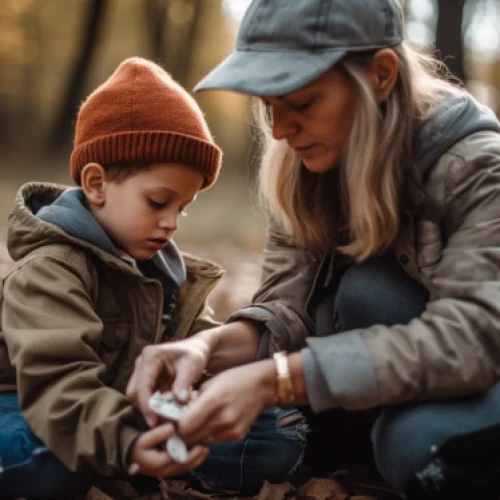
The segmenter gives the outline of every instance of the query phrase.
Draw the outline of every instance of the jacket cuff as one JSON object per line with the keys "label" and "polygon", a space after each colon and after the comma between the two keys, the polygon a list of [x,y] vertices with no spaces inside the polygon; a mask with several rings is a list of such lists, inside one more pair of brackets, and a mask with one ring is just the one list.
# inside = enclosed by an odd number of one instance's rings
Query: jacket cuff
{"label": "jacket cuff", "polygon": [[339,406],[338,402],[332,395],[322,375],[313,351],[309,348],[303,348],[301,352],[302,363],[306,387],[309,403],[313,412],[318,413]]}
{"label": "jacket cuff", "polygon": [[120,456],[121,466],[125,474],[128,475],[128,471],[130,466],[132,462],[130,457],[134,443],[139,437],[142,433],[138,429],[130,426],[125,425],[121,428],[120,433]]}
{"label": "jacket cuff", "polygon": [[235,312],[228,317],[227,323],[245,319],[263,323],[264,324],[271,319],[275,317],[274,313],[267,309],[263,307],[257,306],[249,306]]}
{"label": "jacket cuff", "polygon": [[375,372],[371,358],[358,330],[354,330],[344,333],[340,333],[326,337],[307,337],[307,342],[317,362],[317,366],[328,388],[331,398],[335,399],[343,408],[351,410],[368,408],[379,404],[379,394]]}

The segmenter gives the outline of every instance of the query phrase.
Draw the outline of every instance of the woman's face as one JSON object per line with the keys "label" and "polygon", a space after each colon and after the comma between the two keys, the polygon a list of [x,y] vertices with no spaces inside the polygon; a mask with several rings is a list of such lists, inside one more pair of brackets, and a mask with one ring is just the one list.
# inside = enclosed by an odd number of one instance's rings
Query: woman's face
{"label": "woman's face", "polygon": [[275,97],[262,96],[262,100],[270,109],[272,120],[272,129],[273,137],[277,140],[285,140],[301,159],[306,168],[312,172],[319,173],[333,169],[340,163],[347,150],[347,146],[354,120],[356,105],[356,94],[354,87],[341,70],[334,68],[329,70],[304,88],[283,96]]}

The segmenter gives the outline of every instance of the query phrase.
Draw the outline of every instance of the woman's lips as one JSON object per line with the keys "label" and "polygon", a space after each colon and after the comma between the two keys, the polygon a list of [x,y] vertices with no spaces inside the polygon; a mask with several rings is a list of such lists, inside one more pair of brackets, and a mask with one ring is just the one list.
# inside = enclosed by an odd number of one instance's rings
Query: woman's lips
{"label": "woman's lips", "polygon": [[312,144],[312,145],[300,147],[295,147],[294,149],[299,156],[302,157],[311,156],[309,155],[314,154],[315,150],[318,146],[318,144]]}

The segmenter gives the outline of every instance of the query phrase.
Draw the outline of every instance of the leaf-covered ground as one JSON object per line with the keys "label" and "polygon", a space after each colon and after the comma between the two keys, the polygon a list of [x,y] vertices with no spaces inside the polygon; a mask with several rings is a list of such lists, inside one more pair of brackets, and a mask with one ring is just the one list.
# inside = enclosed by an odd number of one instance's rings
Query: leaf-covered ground
{"label": "leaf-covered ground", "polygon": [[400,497],[386,486],[378,482],[368,482],[354,476],[348,470],[340,470],[326,477],[315,477],[305,475],[293,484],[289,482],[281,484],[265,484],[259,494],[254,496],[239,496],[229,492],[218,492],[208,491],[202,487],[193,487],[183,481],[169,480],[160,480],[158,487],[158,491],[139,495],[128,483],[120,482],[92,488],[85,500],[113,500],[117,499],[152,500],[213,500],[217,499],[234,500],[363,500],[395,500]]}

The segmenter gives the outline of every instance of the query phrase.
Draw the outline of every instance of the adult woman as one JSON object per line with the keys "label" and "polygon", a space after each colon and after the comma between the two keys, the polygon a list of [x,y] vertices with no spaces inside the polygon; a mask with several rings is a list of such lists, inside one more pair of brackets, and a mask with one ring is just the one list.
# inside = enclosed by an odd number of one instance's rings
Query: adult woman
{"label": "adult woman", "polygon": [[[309,405],[315,413],[323,412],[321,440],[335,442],[345,430],[336,426],[360,420],[363,430],[371,428],[376,463],[383,476],[409,498],[495,497],[495,487],[488,479],[499,463],[478,450],[485,438],[494,451],[500,437],[500,345],[497,333],[500,323],[500,126],[494,115],[463,92],[435,75],[438,64],[414,51],[403,41],[401,12],[395,0],[378,0],[376,10],[370,0],[297,0],[286,4],[253,0],[240,28],[236,51],[200,84],[197,89],[226,88],[260,97],[259,118],[264,135],[260,184],[270,215],[262,282],[251,306],[235,313],[227,324],[181,343],[144,351],[129,384],[129,394],[147,415],[146,401],[160,374],[179,392],[207,372],[220,373],[202,386],[201,394],[180,423],[180,430],[189,442],[240,440],[261,410],[277,404]],[[276,364],[266,357],[283,349],[293,354],[276,355]]]}

